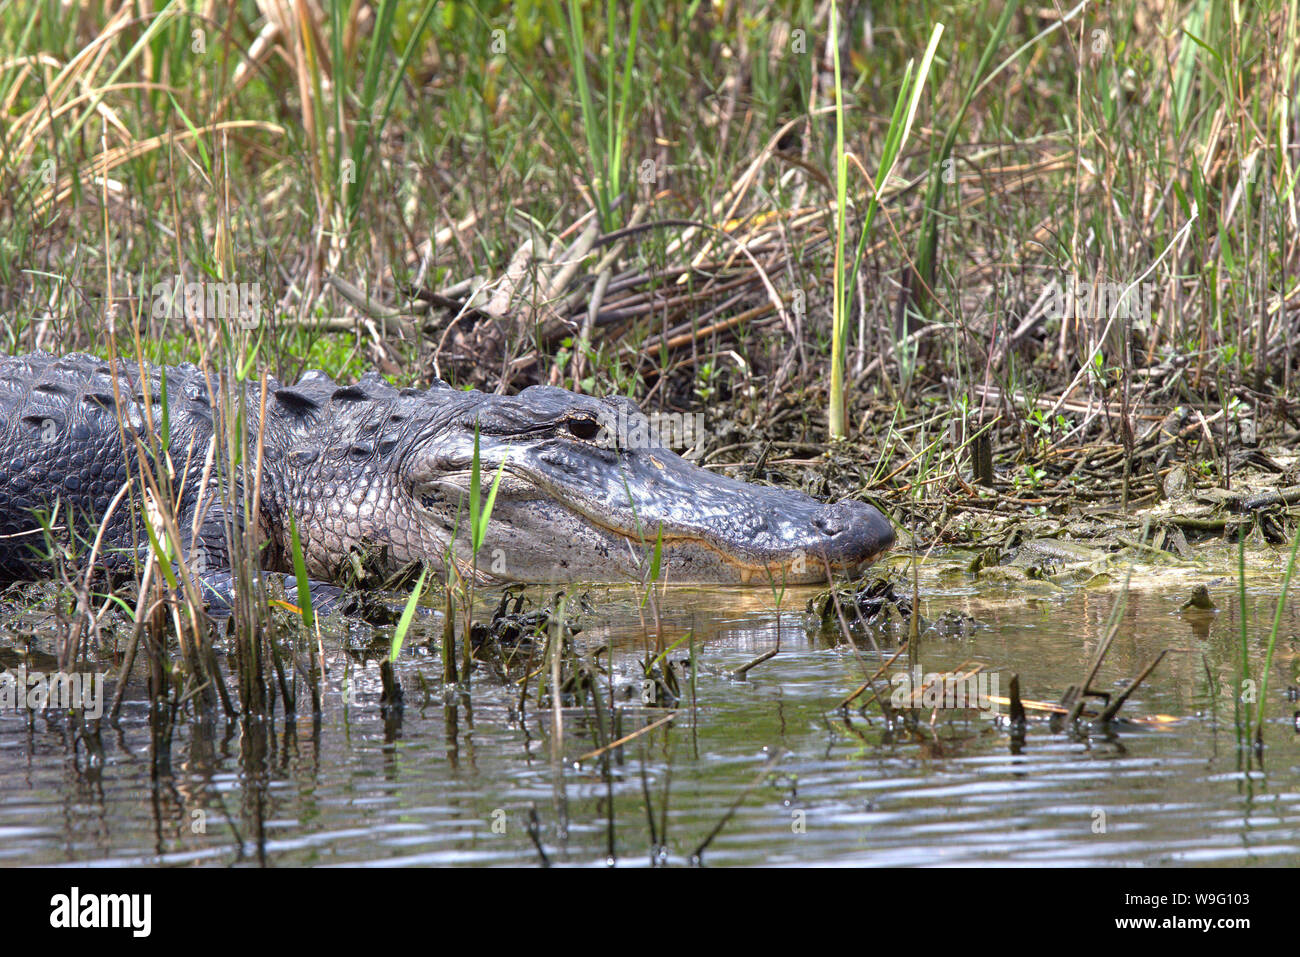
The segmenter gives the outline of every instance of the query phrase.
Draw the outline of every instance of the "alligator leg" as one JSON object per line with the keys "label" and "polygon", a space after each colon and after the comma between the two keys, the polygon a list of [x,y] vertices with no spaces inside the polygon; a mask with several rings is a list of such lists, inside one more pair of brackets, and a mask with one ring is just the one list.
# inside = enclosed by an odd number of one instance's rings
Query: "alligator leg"
{"label": "alligator leg", "polygon": [[[198,578],[206,609],[210,617],[220,620],[228,618],[233,612],[236,588],[235,575],[227,569],[206,573]],[[326,615],[341,608],[346,610],[351,599],[349,593],[341,587],[313,579],[308,581],[313,611],[315,615]],[[260,571],[255,573],[262,577],[263,582],[271,586],[271,593],[278,591],[277,585],[282,587],[287,600],[296,605],[298,593],[297,579],[291,573]]]}

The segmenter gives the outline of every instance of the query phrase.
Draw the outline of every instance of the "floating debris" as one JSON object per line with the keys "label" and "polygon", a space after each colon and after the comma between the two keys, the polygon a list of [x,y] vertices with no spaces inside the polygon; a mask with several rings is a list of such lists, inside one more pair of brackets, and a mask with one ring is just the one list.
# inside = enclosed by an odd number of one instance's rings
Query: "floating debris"
{"label": "floating debris", "polygon": [[873,578],[856,588],[848,587],[822,592],[810,599],[806,610],[817,619],[823,636],[840,634],[840,622],[836,607],[836,597],[848,626],[852,628],[870,627],[887,631],[896,622],[905,628],[912,615],[913,606],[911,596],[899,595],[892,580],[887,578]]}
{"label": "floating debris", "polygon": [[[838,589],[833,596],[830,590],[818,594],[808,601],[807,610],[816,620],[823,636],[839,635],[841,630],[835,600],[837,596],[848,627],[857,630],[868,628],[888,632],[896,627],[905,635],[913,613],[913,601],[910,595],[900,595],[893,580],[886,578],[874,578],[856,588],[850,587]],[[955,610],[947,610],[932,621],[920,616],[917,625],[920,637],[957,639],[969,637],[984,624],[971,616]]]}
{"label": "floating debris", "polygon": [[1189,598],[1182,606],[1183,610],[1195,609],[1200,610],[1217,610],[1217,606],[1210,596],[1208,587],[1202,584],[1194,587]]}

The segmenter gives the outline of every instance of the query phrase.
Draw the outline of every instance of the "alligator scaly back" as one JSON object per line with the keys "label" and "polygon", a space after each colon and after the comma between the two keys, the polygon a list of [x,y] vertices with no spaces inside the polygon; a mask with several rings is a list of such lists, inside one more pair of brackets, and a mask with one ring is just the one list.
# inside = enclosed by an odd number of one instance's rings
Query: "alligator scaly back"
{"label": "alligator scaly back", "polygon": [[[0,557],[0,575],[26,577],[45,573],[46,536],[35,516],[56,519],[55,540],[87,544],[103,527],[103,546],[98,560],[110,570],[129,565],[145,544],[139,520],[139,468],[152,468],[164,407],[162,370],[120,359],[114,364],[91,355],[35,353],[29,356],[0,358]],[[207,381],[197,367],[186,365],[167,369],[166,390],[173,486],[180,496],[178,512],[187,546],[192,542],[215,413]],[[198,534],[213,565],[225,563],[226,539],[220,513],[208,508],[198,517]],[[218,500],[210,471],[203,499],[210,507]]]}
{"label": "alligator scaly back", "polygon": [[[38,577],[48,572],[46,536],[35,516],[56,517],[56,540],[78,539],[83,554],[103,525],[103,545],[96,559],[107,569],[122,569],[144,554],[147,537],[140,523],[141,489],[164,486],[139,480],[141,470],[170,475],[181,541],[202,570],[227,566],[226,504],[239,502],[244,477],[252,468],[223,466],[223,421],[243,441],[245,461],[256,462],[260,437],[263,472],[258,513],[265,544],[262,566],[290,572],[288,515],[296,514],[310,574],[324,579],[342,579],[373,533],[394,546],[396,563],[419,557],[402,547],[419,536],[400,515],[383,513],[391,498],[389,459],[418,418],[402,405],[423,405],[424,392],[395,389],[375,373],[342,387],[320,371],[309,372],[293,387],[268,378],[265,429],[260,429],[262,409],[260,383],[245,384],[242,417],[236,404],[213,400],[240,392],[223,372],[209,377],[192,364],[162,368],[121,359],[114,363],[90,355],[37,353],[21,357],[0,357],[0,576]],[[159,473],[156,454],[165,448],[171,466]],[[165,445],[159,439],[165,422],[168,435]]]}

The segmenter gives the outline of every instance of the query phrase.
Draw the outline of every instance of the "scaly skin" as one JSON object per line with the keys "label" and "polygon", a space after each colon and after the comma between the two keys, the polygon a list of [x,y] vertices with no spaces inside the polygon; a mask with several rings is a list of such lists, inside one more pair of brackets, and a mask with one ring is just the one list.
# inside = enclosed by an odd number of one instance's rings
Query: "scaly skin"
{"label": "scaly skin", "polygon": [[[240,500],[242,482],[261,490],[257,508],[264,569],[290,572],[290,515],[296,518],[310,576],[343,584],[360,568],[384,575],[418,561],[442,571],[449,555],[465,572],[473,565],[467,502],[476,423],[479,429],[482,497],[502,465],[502,481],[477,563],[480,580],[539,582],[640,580],[658,535],[663,537],[661,580],[677,582],[825,581],[826,571],[854,572],[887,551],[895,537],[889,521],[868,503],[823,504],[798,492],[749,485],[700,469],[631,428],[640,414],[627,400],[589,398],[551,387],[534,387],[510,397],[455,390],[441,383],[426,391],[398,390],[372,372],[352,386],[341,386],[316,371],[289,387],[268,379],[263,429],[262,396],[256,382],[243,388],[242,434],[231,381],[210,382],[193,365],[166,369],[170,459],[183,547],[207,570],[227,564],[227,502]],[[162,370],[119,360],[116,376],[108,362],[89,356],[36,354],[0,359],[0,577],[34,577],[46,568],[31,547],[46,543],[33,512],[53,513],[84,542],[103,528],[102,565],[120,569],[144,553],[139,480],[109,509],[141,462],[152,472],[163,407]],[[236,470],[233,496],[221,486],[222,467],[211,464],[215,434],[247,437],[246,468]],[[262,481],[251,481],[261,430]]]}

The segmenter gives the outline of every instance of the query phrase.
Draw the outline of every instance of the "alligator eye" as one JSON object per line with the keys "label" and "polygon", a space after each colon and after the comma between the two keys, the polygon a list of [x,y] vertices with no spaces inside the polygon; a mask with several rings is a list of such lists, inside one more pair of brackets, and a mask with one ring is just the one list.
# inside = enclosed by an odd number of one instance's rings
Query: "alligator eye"
{"label": "alligator eye", "polygon": [[588,418],[576,418],[565,421],[568,431],[577,438],[588,441],[595,440],[600,431],[600,426],[596,421]]}

